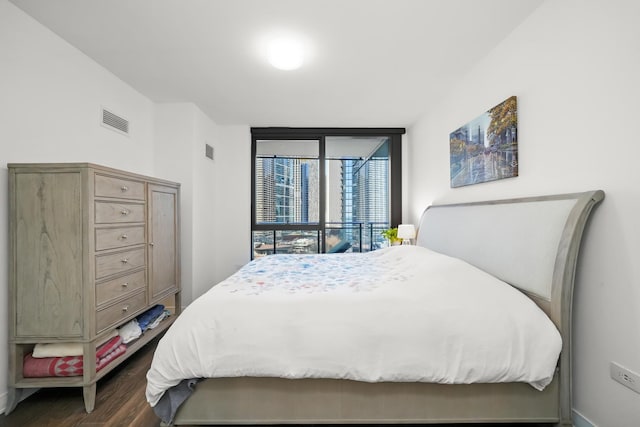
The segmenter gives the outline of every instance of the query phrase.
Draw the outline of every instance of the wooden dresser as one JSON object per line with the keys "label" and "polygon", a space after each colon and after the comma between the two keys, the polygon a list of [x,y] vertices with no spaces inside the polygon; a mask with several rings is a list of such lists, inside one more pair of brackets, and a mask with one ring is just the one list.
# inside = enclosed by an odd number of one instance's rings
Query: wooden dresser
{"label": "wooden dresser", "polygon": [[[83,387],[85,407],[88,413],[94,409],[97,381],[141,347],[168,328],[180,310],[179,193],[179,184],[87,163],[63,164],[9,164],[9,219],[10,235],[9,298],[9,374],[7,414],[13,410],[19,401],[23,389],[49,387]],[[23,359],[36,343],[82,343],[84,370],[83,376],[34,378],[23,378]],[[126,353],[96,374],[96,347],[105,342],[113,331],[157,303],[163,303],[176,314],[128,345]]]}

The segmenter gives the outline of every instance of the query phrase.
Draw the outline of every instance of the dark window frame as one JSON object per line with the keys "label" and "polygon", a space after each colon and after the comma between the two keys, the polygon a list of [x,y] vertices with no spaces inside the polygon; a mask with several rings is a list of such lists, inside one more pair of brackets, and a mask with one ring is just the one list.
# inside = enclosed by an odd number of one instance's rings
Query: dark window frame
{"label": "dark window frame", "polygon": [[[377,136],[388,137],[390,142],[390,219],[391,227],[396,227],[402,222],[402,135],[406,133],[406,128],[302,128],[280,127],[251,127],[251,236],[256,231],[287,230],[321,230],[323,237],[326,232],[326,207],[325,180],[321,178],[319,184],[319,192],[320,196],[319,205],[319,224],[256,224],[256,153],[258,140],[319,140],[319,173],[322,178],[325,173],[325,138],[333,136]],[[322,237],[319,247],[320,252],[325,253],[325,239]],[[253,247],[251,247],[251,259],[253,259]]]}

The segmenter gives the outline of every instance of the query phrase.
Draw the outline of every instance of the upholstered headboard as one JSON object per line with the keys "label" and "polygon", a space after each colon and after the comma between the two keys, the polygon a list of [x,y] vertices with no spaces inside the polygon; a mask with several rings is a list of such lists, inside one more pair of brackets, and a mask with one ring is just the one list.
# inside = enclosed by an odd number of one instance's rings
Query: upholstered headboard
{"label": "upholstered headboard", "polygon": [[597,190],[588,192],[527,198],[431,206],[426,209],[420,220],[416,244],[466,261],[499,278],[524,292],[542,308],[556,325],[563,339],[563,348],[560,361],[561,393],[564,401],[562,411],[570,414],[571,388],[571,315],[575,272],[583,231],[592,208],[604,199],[604,191]]}
{"label": "upholstered headboard", "polygon": [[[589,192],[526,198],[430,206],[425,210],[420,221],[416,244],[442,253],[460,258],[507,282],[525,292],[536,301],[558,326],[562,319],[551,303],[566,285],[573,286],[573,276],[583,230],[592,207],[604,198],[604,193],[599,190]],[[570,278],[571,284],[565,281]]]}

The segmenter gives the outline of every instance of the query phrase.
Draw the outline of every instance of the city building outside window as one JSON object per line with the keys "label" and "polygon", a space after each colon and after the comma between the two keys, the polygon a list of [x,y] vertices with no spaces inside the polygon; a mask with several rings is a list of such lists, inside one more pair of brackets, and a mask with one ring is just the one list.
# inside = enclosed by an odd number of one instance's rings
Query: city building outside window
{"label": "city building outside window", "polygon": [[375,128],[340,129],[318,128],[252,128],[252,258],[278,253],[363,252],[380,248],[386,243],[379,232],[399,223],[401,219],[401,139],[404,129]]}

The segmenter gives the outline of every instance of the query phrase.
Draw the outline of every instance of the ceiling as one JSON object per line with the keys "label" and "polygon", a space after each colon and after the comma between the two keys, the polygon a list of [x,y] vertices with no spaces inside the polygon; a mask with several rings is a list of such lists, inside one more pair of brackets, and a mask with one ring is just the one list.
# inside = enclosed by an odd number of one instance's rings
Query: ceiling
{"label": "ceiling", "polygon": [[[154,102],[194,102],[218,124],[247,124],[253,126],[333,127],[400,127],[410,125],[436,100],[539,6],[542,0],[102,0],[10,0],[16,5]],[[283,71],[270,67],[261,49],[266,37],[282,30],[300,36],[309,50],[302,69]]]}

